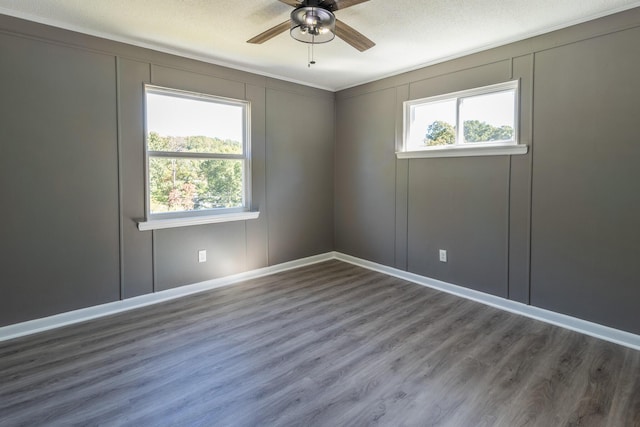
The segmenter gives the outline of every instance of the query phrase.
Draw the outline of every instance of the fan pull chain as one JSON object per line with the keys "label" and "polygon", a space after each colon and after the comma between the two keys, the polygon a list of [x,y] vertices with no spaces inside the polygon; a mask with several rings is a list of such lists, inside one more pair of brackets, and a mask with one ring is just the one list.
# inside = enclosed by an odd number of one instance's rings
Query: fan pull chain
{"label": "fan pull chain", "polygon": [[314,39],[315,37],[312,38],[312,43],[308,44],[308,68],[312,67],[311,66],[311,65],[315,65],[314,54],[313,48],[314,44]]}

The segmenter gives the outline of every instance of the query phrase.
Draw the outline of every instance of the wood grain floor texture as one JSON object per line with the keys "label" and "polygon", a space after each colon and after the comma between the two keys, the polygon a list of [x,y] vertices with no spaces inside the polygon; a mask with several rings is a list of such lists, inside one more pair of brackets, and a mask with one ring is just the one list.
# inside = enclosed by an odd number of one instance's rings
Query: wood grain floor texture
{"label": "wood grain floor texture", "polygon": [[0,426],[65,426],[70,425],[145,426],[640,426],[640,352],[636,351],[337,261],[329,261],[156,305],[31,336],[0,343]]}

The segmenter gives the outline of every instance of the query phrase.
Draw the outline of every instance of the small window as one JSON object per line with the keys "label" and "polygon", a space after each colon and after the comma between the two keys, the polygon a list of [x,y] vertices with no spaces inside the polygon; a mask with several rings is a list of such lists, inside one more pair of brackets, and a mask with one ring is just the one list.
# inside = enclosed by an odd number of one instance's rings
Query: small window
{"label": "small window", "polygon": [[248,211],[250,206],[250,161],[248,135],[249,102],[151,86],[146,87],[147,213],[150,220]]}
{"label": "small window", "polygon": [[495,85],[422,99],[404,102],[404,138],[402,152],[443,151],[451,152],[456,150],[460,153],[466,149],[482,147],[495,149],[497,147],[511,146],[524,147],[517,145],[518,80]]}

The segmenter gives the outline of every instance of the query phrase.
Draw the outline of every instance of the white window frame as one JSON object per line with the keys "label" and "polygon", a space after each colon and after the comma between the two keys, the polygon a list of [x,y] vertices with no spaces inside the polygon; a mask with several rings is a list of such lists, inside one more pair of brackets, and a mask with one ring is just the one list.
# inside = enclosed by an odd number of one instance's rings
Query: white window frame
{"label": "white window frame", "polygon": [[[527,154],[528,145],[519,144],[519,79],[505,82],[487,86],[403,102],[403,138],[401,148],[396,154],[398,159],[415,158],[481,156]],[[508,141],[464,143],[463,125],[460,113],[461,101],[466,98],[507,91],[514,91],[514,138]],[[456,101],[456,140],[453,145],[441,146],[427,146],[418,150],[410,150],[408,146],[411,130],[411,112],[413,107],[444,101]]]}
{"label": "white window frame", "polygon": [[[259,212],[251,210],[251,154],[250,129],[251,105],[249,101],[234,99],[188,91],[145,84],[144,89],[144,133],[145,189],[145,220],[138,222],[138,228],[142,231],[223,222],[253,219],[258,218]],[[243,154],[192,153],[188,152],[157,152],[148,150],[147,106],[146,101],[148,93],[158,94],[216,103],[241,107],[243,112]],[[207,209],[157,213],[151,213],[150,202],[150,189],[149,166],[150,158],[214,159],[237,160],[243,160],[243,202],[241,207]]]}

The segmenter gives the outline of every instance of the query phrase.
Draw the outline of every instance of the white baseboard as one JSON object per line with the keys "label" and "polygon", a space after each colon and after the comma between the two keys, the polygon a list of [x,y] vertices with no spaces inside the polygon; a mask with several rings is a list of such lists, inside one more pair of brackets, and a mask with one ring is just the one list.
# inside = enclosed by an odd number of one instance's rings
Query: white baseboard
{"label": "white baseboard", "polygon": [[334,259],[353,264],[370,270],[379,272],[418,284],[475,301],[500,309],[531,318],[635,349],[640,351],[640,335],[634,334],[562,314],[539,308],[415,274],[337,252],[327,253],[203,282],[91,307],[81,309],[11,325],[0,327],[0,342],[11,339],[142,307],[225,286],[247,280],[281,272]]}
{"label": "white baseboard", "polygon": [[0,328],[0,342],[64,326],[118,313],[166,301],[201,292],[229,285],[243,281],[289,270],[329,260],[335,258],[333,252],[310,257],[220,278],[140,296],[63,313],[6,326]]}
{"label": "white baseboard", "polygon": [[585,334],[594,337],[635,349],[640,351],[640,335],[634,334],[562,314],[477,291],[404,271],[365,260],[348,255],[335,252],[333,258],[365,268],[409,281],[418,284],[465,298],[507,311]]}

